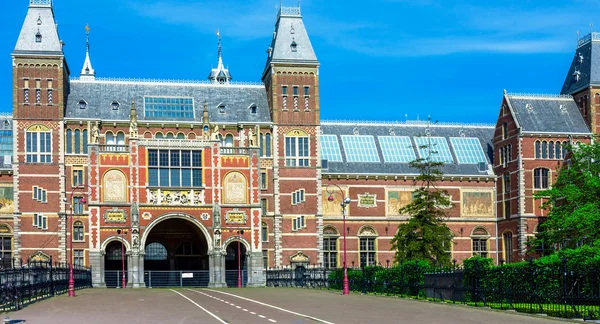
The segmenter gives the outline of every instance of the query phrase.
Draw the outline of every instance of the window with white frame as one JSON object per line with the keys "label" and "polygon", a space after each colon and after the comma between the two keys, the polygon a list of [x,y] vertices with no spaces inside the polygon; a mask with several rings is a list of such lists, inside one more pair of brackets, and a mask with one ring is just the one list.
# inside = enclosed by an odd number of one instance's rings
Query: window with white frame
{"label": "window with white frame", "polygon": [[286,166],[291,167],[309,167],[309,139],[308,134],[302,131],[297,130],[288,133],[285,138],[285,160]]}
{"label": "window with white frame", "polygon": [[488,241],[490,236],[488,232],[483,228],[479,227],[474,229],[471,236],[473,256],[488,257]]}
{"label": "window with white frame", "polygon": [[304,215],[302,216],[298,216],[292,219],[292,231],[297,231],[306,228],[306,220]]}
{"label": "window with white frame", "polygon": [[32,199],[42,203],[47,203],[47,190],[42,188],[42,187],[37,186],[33,186],[32,191]]}
{"label": "window with white frame", "polygon": [[262,242],[268,242],[268,226],[267,224],[263,222],[261,226],[261,236]]}
{"label": "window with white frame", "polygon": [[296,205],[305,202],[305,189],[300,189],[293,192],[292,193],[292,205]]}
{"label": "window with white frame", "polygon": [[76,221],[73,226],[73,241],[84,241],[84,227],[83,222],[80,221]]}
{"label": "window with white frame", "polygon": [[72,206],[74,215],[75,214],[79,214],[77,215],[83,214],[84,208],[84,201],[83,197],[73,197]]}
{"label": "window with white frame", "polygon": [[83,186],[84,181],[83,176],[83,169],[81,168],[75,168],[73,169],[72,186],[75,187]]}
{"label": "window with white frame", "polygon": [[537,189],[548,189],[549,187],[549,170],[545,168],[538,168],[534,169],[534,188]]}
{"label": "window with white frame", "polygon": [[162,150],[150,149],[148,152],[148,176],[149,186],[172,187],[197,187],[202,186],[202,151],[196,150]]}
{"label": "window with white frame", "polygon": [[77,249],[73,250],[73,265],[81,267],[85,266],[84,265],[84,250],[82,249]]}
{"label": "window with white frame", "polygon": [[48,127],[41,125],[37,125],[29,128],[26,132],[26,163],[52,163],[51,152],[51,131]]}
{"label": "window with white frame", "polygon": [[48,226],[47,221],[47,216],[45,216],[41,214],[34,214],[33,217],[33,226],[39,229],[46,230],[47,230]]}
{"label": "window with white frame", "polygon": [[338,246],[338,242],[339,234],[334,228],[330,227],[326,227],[323,231],[323,245],[324,267],[327,268],[336,268],[337,266]]}

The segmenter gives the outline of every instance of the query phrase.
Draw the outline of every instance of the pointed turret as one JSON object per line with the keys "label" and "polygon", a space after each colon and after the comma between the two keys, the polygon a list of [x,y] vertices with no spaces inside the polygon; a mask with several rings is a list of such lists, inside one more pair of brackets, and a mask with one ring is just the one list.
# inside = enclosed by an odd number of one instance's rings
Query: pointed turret
{"label": "pointed turret", "polygon": [[281,7],[277,17],[277,21],[275,27],[275,31],[273,35],[272,43],[267,52],[268,54],[267,65],[265,71],[269,69],[270,64],[275,63],[286,63],[318,65],[318,61],[314,51],[307,32],[303,22],[300,7]]}
{"label": "pointed turret", "polygon": [[57,26],[55,22],[52,4],[52,0],[30,0],[28,11],[19,35],[17,43],[12,55],[63,55],[62,43],[58,35]]}
{"label": "pointed turret", "polygon": [[95,72],[92,66],[89,53],[90,52],[89,35],[90,29],[88,25],[87,24],[85,28],[86,32],[86,56],[82,70],[80,76],[81,80],[95,80]]}
{"label": "pointed turret", "polygon": [[561,94],[570,94],[572,95],[591,86],[596,86],[600,85],[600,33],[596,32],[592,32],[578,40],[577,47],[569,70],[566,76],[561,92]]}
{"label": "pointed turret", "polygon": [[218,41],[218,63],[217,68],[213,68],[210,73],[208,77],[211,83],[218,84],[228,84],[232,78],[227,68],[224,67],[222,57],[221,37],[219,31],[217,31]]}

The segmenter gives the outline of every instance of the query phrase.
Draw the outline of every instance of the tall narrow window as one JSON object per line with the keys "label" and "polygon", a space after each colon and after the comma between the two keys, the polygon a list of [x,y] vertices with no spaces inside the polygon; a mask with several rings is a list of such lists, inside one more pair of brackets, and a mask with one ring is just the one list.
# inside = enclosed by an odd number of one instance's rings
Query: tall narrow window
{"label": "tall narrow window", "polygon": [[4,269],[8,269],[12,267],[12,236],[13,235],[9,236],[11,232],[3,234],[4,235],[0,237],[0,255],[1,257],[0,264],[3,268]]}
{"label": "tall narrow window", "polygon": [[337,268],[338,244],[339,233],[333,228],[328,226],[324,229],[323,234],[323,246],[324,268]]}
{"label": "tall narrow window", "polygon": [[261,201],[261,211],[263,218],[266,214],[267,215],[268,210],[267,207],[267,200],[266,198],[262,198]]}
{"label": "tall narrow window", "polygon": [[512,232],[511,233],[510,231],[503,234],[503,241],[504,255],[504,259],[506,263],[511,263],[512,261],[512,253],[513,249],[512,238],[513,237]]}
{"label": "tall narrow window", "polygon": [[259,146],[259,150],[260,156],[265,156],[264,143],[264,134],[259,134],[260,141]]}
{"label": "tall narrow window", "polygon": [[263,222],[261,226],[261,236],[262,242],[268,242],[268,228],[267,224]]}
{"label": "tall narrow window", "polygon": [[549,142],[548,151],[548,158],[550,159],[554,159],[555,153],[555,151],[554,142],[552,141]]}
{"label": "tall narrow window", "polygon": [[24,103],[29,103],[29,81],[30,80],[26,79],[24,81]]}
{"label": "tall narrow window", "polygon": [[502,139],[507,139],[508,137],[508,126],[506,122],[502,124]]}
{"label": "tall narrow window", "polygon": [[267,158],[271,156],[271,135],[270,133],[266,133],[265,136],[265,144],[266,150],[265,150]]}
{"label": "tall narrow window", "polygon": [[83,197],[73,197],[72,205],[74,214],[83,214],[84,208],[84,203]]}
{"label": "tall narrow window", "polygon": [[260,183],[261,189],[267,189],[268,187],[267,177],[267,173],[266,171],[262,171],[260,174]]}
{"label": "tall narrow window", "polygon": [[287,95],[287,86],[282,86],[282,95]]}
{"label": "tall narrow window", "polygon": [[536,141],[535,144],[535,158],[537,159],[541,158],[541,145],[540,141]]}
{"label": "tall narrow window", "polygon": [[264,250],[262,251],[263,257],[263,267],[264,269],[268,269],[268,250]]}
{"label": "tall narrow window", "polygon": [[309,96],[309,88],[310,87],[306,86],[304,88],[304,96]]}
{"label": "tall narrow window", "polygon": [[73,250],[73,264],[74,266],[83,267],[84,265],[84,250],[80,249],[77,249]]}
{"label": "tall narrow window", "polygon": [[360,237],[360,263],[361,267],[367,266],[371,266],[376,264],[376,254],[375,243],[376,237]]}
{"label": "tall narrow window", "polygon": [[541,158],[543,159],[547,159],[548,155],[547,154],[547,142],[545,141],[543,141],[541,147]]}
{"label": "tall narrow window", "polygon": [[72,186],[74,187],[83,186],[83,169],[80,169],[78,168],[73,170]]}
{"label": "tall narrow window", "polygon": [[76,154],[80,154],[81,152],[81,139],[80,130],[78,129],[77,128],[74,132],[74,153]]}
{"label": "tall narrow window", "polygon": [[223,146],[228,147],[233,147],[233,135],[231,134],[227,134],[225,137],[225,145]]}
{"label": "tall narrow window", "polygon": [[68,129],[66,132],[66,139],[65,137],[66,145],[66,153],[70,153],[69,154],[73,152],[72,134],[72,130]]}
{"label": "tall narrow window", "polygon": [[83,130],[83,136],[82,134],[83,140],[83,153],[86,154],[88,153],[88,130],[86,129]]}
{"label": "tall narrow window", "polygon": [[472,241],[473,256],[488,257],[488,245],[489,233],[483,228],[480,227],[473,230],[471,237]]}
{"label": "tall narrow window", "polygon": [[294,96],[298,96],[298,86],[294,86],[293,89],[293,94]]}
{"label": "tall narrow window", "polygon": [[[117,132],[117,145],[125,145],[125,137],[123,132],[119,132],[118,134]],[[173,136],[171,133],[171,137]]]}

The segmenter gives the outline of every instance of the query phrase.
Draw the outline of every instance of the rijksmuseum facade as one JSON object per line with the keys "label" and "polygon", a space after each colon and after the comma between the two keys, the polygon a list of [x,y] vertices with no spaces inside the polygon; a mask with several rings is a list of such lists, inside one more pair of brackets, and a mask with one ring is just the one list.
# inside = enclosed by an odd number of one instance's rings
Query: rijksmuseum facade
{"label": "rijksmuseum facade", "polygon": [[[343,235],[347,237],[348,266],[394,264],[390,242],[399,224],[409,219],[398,210],[411,201],[417,172],[408,162],[430,154],[433,160],[445,162],[438,185],[449,192],[453,207],[448,209],[446,222],[455,236],[448,250],[458,262],[477,254],[508,262],[525,258],[527,240],[534,236],[545,215],[532,193],[550,186],[565,155],[562,145],[571,141],[588,141],[599,125],[600,96],[597,92],[600,37],[593,33],[580,41],[560,95],[514,95],[504,92],[496,125],[430,124],[422,122],[386,123],[329,122],[320,120],[319,64],[298,7],[282,8],[276,17],[273,38],[267,52],[266,64],[259,84],[234,82],[223,63],[219,38],[217,67],[209,71],[208,80],[197,82],[98,78],[92,66],[88,40],[82,70],[72,73],[63,52],[51,0],[31,0],[13,52],[13,115],[0,116],[0,235],[3,263],[49,260],[92,266],[94,286],[106,286],[105,273],[121,269],[123,256],[129,287],[145,287],[144,277],[149,271],[206,270],[208,286],[226,286],[226,271],[237,269],[239,261],[247,273],[247,285],[265,285],[265,268],[342,267]],[[352,201],[345,207],[346,223],[344,227],[341,203],[347,196]],[[433,154],[420,147],[429,141],[436,146]]]}

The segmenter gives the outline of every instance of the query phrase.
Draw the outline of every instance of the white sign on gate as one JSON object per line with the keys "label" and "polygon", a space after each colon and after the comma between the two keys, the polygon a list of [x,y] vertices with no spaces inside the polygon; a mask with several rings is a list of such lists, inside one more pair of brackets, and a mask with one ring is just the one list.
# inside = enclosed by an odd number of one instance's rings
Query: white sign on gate
{"label": "white sign on gate", "polygon": [[182,273],[182,278],[193,278],[193,273]]}

